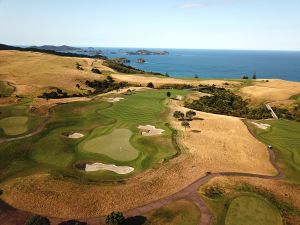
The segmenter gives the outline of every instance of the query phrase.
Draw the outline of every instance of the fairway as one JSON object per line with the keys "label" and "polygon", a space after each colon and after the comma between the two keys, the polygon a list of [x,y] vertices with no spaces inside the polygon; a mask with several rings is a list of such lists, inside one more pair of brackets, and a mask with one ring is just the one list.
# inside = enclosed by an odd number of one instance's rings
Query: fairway
{"label": "fairway", "polygon": [[145,225],[166,225],[164,224],[173,225],[196,225],[199,223],[200,219],[200,213],[198,207],[193,203],[187,200],[178,200],[176,201],[171,203],[158,209],[150,211],[150,212],[145,215],[147,218]]}
{"label": "fairway", "polygon": [[0,126],[4,131],[6,135],[19,135],[25,133],[28,129],[27,125],[28,117],[22,116],[18,116],[14,117],[8,117],[0,120]]}
{"label": "fairway", "polygon": [[299,176],[300,174],[300,123],[294,121],[280,120],[274,121],[262,121],[262,123],[270,124],[272,126],[266,130],[264,130],[254,127],[250,123],[250,128],[254,129],[256,136],[266,144],[271,144],[277,154],[277,159],[281,166],[283,168],[287,178],[297,182],[300,182]]}
{"label": "fairway", "polygon": [[282,220],[278,210],[268,202],[266,200],[259,198],[255,196],[241,196],[234,199],[231,203],[227,212],[226,216],[225,225],[278,225],[282,225]]}
{"label": "fairway", "polygon": [[89,152],[107,155],[109,157],[112,159],[119,161],[129,161],[133,160],[138,157],[138,151],[134,148],[130,144],[129,140],[132,135],[131,131],[127,129],[117,129],[113,131],[110,134],[94,138],[85,142],[83,145],[83,150]]}

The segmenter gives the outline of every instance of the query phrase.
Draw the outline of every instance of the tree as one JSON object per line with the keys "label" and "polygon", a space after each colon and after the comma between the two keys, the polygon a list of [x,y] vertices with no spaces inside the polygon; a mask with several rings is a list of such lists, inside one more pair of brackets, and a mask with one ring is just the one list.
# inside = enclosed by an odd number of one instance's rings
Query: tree
{"label": "tree", "polygon": [[190,128],[190,126],[189,122],[185,121],[182,121],[181,124],[185,129],[186,131],[186,128]]}
{"label": "tree", "polygon": [[196,112],[191,110],[190,110],[186,112],[186,117],[190,119],[188,120],[192,120],[193,116],[196,116]]}
{"label": "tree", "polygon": [[169,97],[170,99],[171,95],[171,92],[167,92],[166,94],[168,98]]}
{"label": "tree", "polygon": [[122,212],[112,212],[112,213],[107,216],[106,215],[106,219],[105,221],[107,225],[120,225],[124,222],[125,218]]}
{"label": "tree", "polygon": [[91,71],[96,74],[101,74],[102,72],[97,68],[92,68],[92,70]]}
{"label": "tree", "polygon": [[80,88],[80,84],[76,84],[76,86],[79,90]]}
{"label": "tree", "polygon": [[82,222],[75,220],[68,220],[70,221],[65,221],[57,225],[87,225],[87,223],[86,222]]}
{"label": "tree", "polygon": [[114,80],[111,76],[107,76],[107,80],[110,84],[114,83]]}
{"label": "tree", "polygon": [[252,77],[252,79],[257,79],[257,76],[255,71]]}
{"label": "tree", "polygon": [[194,78],[198,79],[199,78],[197,74],[196,75],[195,73]]}
{"label": "tree", "polygon": [[180,111],[176,111],[173,113],[173,117],[177,119],[181,119],[179,118],[184,119],[184,113],[183,113]]}
{"label": "tree", "polygon": [[148,88],[154,88],[154,84],[151,82],[150,81],[147,85]]}
{"label": "tree", "polygon": [[241,78],[244,79],[248,79],[248,77],[249,76],[245,75]]}
{"label": "tree", "polygon": [[26,221],[25,225],[50,225],[50,221],[49,220],[47,217],[43,217],[39,215],[35,215],[31,217]]}

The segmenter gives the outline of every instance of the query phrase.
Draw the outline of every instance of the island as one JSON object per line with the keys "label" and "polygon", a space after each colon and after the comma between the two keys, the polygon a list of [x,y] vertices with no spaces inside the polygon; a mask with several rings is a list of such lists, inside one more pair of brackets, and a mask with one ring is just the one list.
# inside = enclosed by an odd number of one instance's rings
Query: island
{"label": "island", "polygon": [[138,63],[145,63],[146,61],[146,60],[142,58],[139,58],[135,61]]}
{"label": "island", "polygon": [[112,60],[120,64],[126,64],[132,62],[128,59],[123,57],[121,58],[113,58]]}
{"label": "island", "polygon": [[138,50],[134,52],[126,52],[127,55],[167,55],[170,53],[166,51],[161,51],[155,50],[157,51],[143,50]]}

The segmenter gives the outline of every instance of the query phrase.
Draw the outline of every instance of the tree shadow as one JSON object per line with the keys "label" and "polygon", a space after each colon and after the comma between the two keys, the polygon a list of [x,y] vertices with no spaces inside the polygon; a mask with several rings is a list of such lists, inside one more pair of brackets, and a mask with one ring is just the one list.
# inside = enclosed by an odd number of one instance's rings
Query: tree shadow
{"label": "tree shadow", "polygon": [[126,219],[125,220],[122,224],[123,225],[141,225],[145,224],[145,223],[147,219],[146,217],[142,216],[135,216],[133,217],[129,217]]}

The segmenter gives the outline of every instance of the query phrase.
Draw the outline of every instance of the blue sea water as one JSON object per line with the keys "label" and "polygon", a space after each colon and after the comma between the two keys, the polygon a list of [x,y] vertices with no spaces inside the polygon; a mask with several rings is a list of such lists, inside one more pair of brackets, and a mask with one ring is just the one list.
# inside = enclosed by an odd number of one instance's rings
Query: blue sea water
{"label": "blue sea water", "polygon": [[[130,65],[143,70],[163,73],[163,74],[167,73],[172,77],[193,77],[196,75],[200,78],[240,78],[244,75],[252,76],[255,71],[258,78],[277,78],[294,81],[300,81],[300,52],[276,51],[253,51],[231,50],[203,50],[181,49],[147,49],[150,50],[165,50],[169,52],[169,55],[144,55],[140,56],[136,55],[127,55],[126,52],[139,50],[138,49],[128,48],[96,48],[102,51],[102,54],[110,58],[125,57],[131,60]],[[136,58],[143,58],[147,61],[144,64],[136,63]]]}

